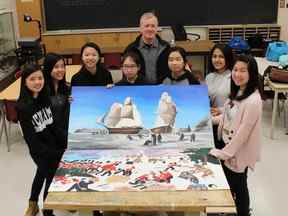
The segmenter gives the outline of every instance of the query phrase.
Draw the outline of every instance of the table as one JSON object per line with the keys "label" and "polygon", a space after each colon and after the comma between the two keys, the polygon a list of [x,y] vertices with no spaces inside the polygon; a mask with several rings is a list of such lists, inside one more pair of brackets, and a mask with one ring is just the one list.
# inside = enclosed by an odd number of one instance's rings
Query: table
{"label": "table", "polygon": [[[276,116],[277,111],[278,107],[278,94],[281,93],[287,93],[288,91],[288,84],[278,83],[272,82],[272,81],[268,79],[266,85],[275,93],[273,101],[272,121],[271,124],[270,135],[271,139],[274,139],[274,131]],[[277,62],[268,61],[266,58],[259,57],[255,57],[256,62],[257,61],[259,73],[260,74],[263,76],[264,72],[267,67],[271,65],[273,66],[277,66],[280,64]]]}
{"label": "table", "polygon": [[274,98],[273,101],[273,105],[272,118],[270,134],[271,139],[274,139],[274,131],[276,116],[278,105],[278,94],[282,92],[283,93],[288,93],[288,84],[278,83],[272,82],[270,79],[269,81],[268,79],[267,84],[271,89],[271,90],[275,92]]}
{"label": "table", "polygon": [[[208,57],[210,53],[210,51],[214,45],[213,41],[207,40],[202,40],[192,41],[186,40],[188,41],[176,41],[175,44],[177,46],[183,47],[186,51],[188,55],[195,56],[203,56],[204,58],[204,72],[206,73],[208,61]],[[69,49],[60,50],[58,53],[65,57],[67,63],[71,62],[69,59],[72,59],[72,64],[79,64],[80,60],[80,49],[71,48]],[[124,51],[127,45],[119,44],[116,46],[105,46],[101,47],[101,51],[103,55],[105,62],[105,57],[109,58],[110,55],[117,54],[122,54]]]}
{"label": "table", "polygon": [[194,213],[193,215],[199,215],[199,212],[212,212],[214,207],[219,209],[217,211],[225,212],[225,208],[234,210],[234,202],[229,190],[215,190],[213,191],[176,191],[138,192],[49,192],[48,196],[44,204],[44,208],[51,209],[63,209],[78,210],[81,215],[92,215],[92,210],[113,211],[133,211],[137,212],[154,211],[178,211]]}
{"label": "table", "polygon": [[[176,46],[180,46],[184,48],[189,54],[194,55],[200,55],[209,53],[213,46],[214,46],[214,42],[209,40],[202,40],[192,41],[186,40],[188,41],[177,41],[175,42]],[[116,46],[105,46],[101,47],[101,50],[102,54],[119,53],[123,53],[127,45],[119,44]],[[70,49],[59,50],[59,54],[63,55],[67,55],[80,54],[80,49],[70,48]]]}
{"label": "table", "polygon": [[65,79],[66,77],[66,82],[70,83],[73,75],[75,74],[80,70],[81,66],[82,65],[66,65],[66,74]]}
{"label": "table", "polygon": [[[44,208],[58,209],[79,210],[82,215],[91,215],[93,210],[110,211],[133,211],[137,212],[154,211],[177,211],[197,213],[211,211],[211,208],[234,208],[234,203],[226,181],[219,188],[216,182],[214,187],[207,186],[205,191],[203,185],[199,187],[174,187],[167,185],[159,186],[160,182],[166,184],[170,183],[171,178],[176,181],[180,180],[181,184],[187,185],[177,177],[185,174],[181,171],[190,171],[194,173],[191,169],[196,163],[203,167],[210,166],[208,157],[203,157],[203,151],[207,153],[212,145],[212,130],[199,132],[199,137],[203,135],[205,139],[204,143],[209,142],[205,148],[200,150],[193,158],[193,151],[188,150],[186,144],[179,149],[179,145],[171,144],[184,134],[173,135],[176,131],[161,136],[161,145],[159,140],[159,146],[144,146],[147,141],[153,142],[149,126],[142,131],[139,137],[139,132],[109,134],[107,129],[88,132],[81,133],[75,132],[82,128],[91,128],[95,126],[80,125],[81,118],[84,123],[87,119],[99,119],[97,114],[90,114],[93,110],[100,105],[106,108],[98,109],[99,116],[114,105],[112,101],[118,101],[122,95],[130,95],[131,89],[124,90],[113,88],[108,93],[106,89],[97,89],[97,87],[86,89],[88,98],[76,92],[83,92],[83,88],[79,87],[74,89],[76,104],[72,103],[71,109],[76,110],[70,117],[69,146],[63,157],[62,162],[52,184],[47,198],[44,204]],[[141,118],[148,119],[149,115],[153,115],[154,104],[158,104],[158,99],[152,99],[150,95],[159,95],[159,101],[162,93],[167,89],[160,86],[161,90],[156,91],[156,89],[147,95],[148,86],[135,87],[136,94],[132,96],[137,101],[139,97],[144,101],[136,106],[149,109],[146,115],[142,113]],[[212,175],[225,178],[220,164],[216,164],[219,169],[209,173]],[[171,171],[169,180],[159,179],[158,173],[164,174],[163,170]],[[103,100],[91,103],[91,98],[97,95],[101,95]],[[87,183],[92,184],[90,190],[86,185],[86,193],[81,189],[82,185]],[[186,89],[181,91],[189,92],[188,96],[181,99],[186,102],[193,91]],[[129,170],[131,174],[119,174],[118,170]],[[194,89],[203,89],[208,96],[207,89],[200,86],[194,86]],[[194,103],[190,101],[186,106],[192,109]],[[127,175],[119,181],[115,179],[123,175]],[[108,186],[116,180],[117,186]],[[190,124],[186,123],[188,131],[191,132]],[[214,185],[207,179],[204,184]],[[80,166],[82,171],[72,172]],[[142,182],[137,177],[146,176]],[[107,94],[111,99],[106,99],[103,94]],[[171,164],[178,167],[170,170]],[[199,97],[195,96],[194,100],[199,102]],[[93,184],[93,180],[98,181],[97,186]],[[179,106],[179,110],[183,110],[185,106]],[[96,164],[101,165],[95,171]],[[131,168],[135,171],[140,171],[133,174]],[[169,143],[170,149],[168,149],[166,143]],[[190,137],[193,133],[185,134]],[[124,149],[118,147],[126,145]],[[93,177],[91,182],[88,176]],[[202,138],[198,139],[202,144]],[[186,180],[191,181],[190,176]],[[175,189],[182,188],[182,191]],[[208,114],[209,109],[205,109]],[[79,112],[84,114],[79,116]],[[196,142],[191,140],[187,142]]]}
{"label": "table", "polygon": [[178,46],[183,47],[186,51],[188,55],[193,56],[203,56],[204,58],[204,74],[205,76],[208,71],[207,69],[208,67],[208,63],[210,52],[214,45],[214,42],[209,40],[199,40],[195,41],[176,41],[176,46]]}

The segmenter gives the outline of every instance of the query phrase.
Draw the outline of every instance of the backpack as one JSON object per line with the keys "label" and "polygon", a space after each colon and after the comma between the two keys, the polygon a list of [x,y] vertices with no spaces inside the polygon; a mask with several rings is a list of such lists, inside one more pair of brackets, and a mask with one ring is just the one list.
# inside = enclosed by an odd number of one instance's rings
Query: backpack
{"label": "backpack", "polygon": [[288,54],[284,55],[281,55],[279,58],[279,65],[282,66],[283,69],[287,69],[288,71]]}
{"label": "backpack", "polygon": [[279,58],[281,55],[288,54],[288,44],[286,42],[282,42],[278,41],[280,42],[275,42],[269,43],[268,48],[267,48],[265,57],[270,61],[279,61]]}
{"label": "backpack", "polygon": [[232,38],[228,44],[228,46],[237,51],[241,52],[245,52],[249,50],[250,48],[247,42],[239,36],[236,36]]}
{"label": "backpack", "polygon": [[251,47],[249,48],[265,48],[266,45],[264,40],[261,34],[257,33],[258,34],[254,34],[254,35],[249,37],[247,41],[249,46]]}

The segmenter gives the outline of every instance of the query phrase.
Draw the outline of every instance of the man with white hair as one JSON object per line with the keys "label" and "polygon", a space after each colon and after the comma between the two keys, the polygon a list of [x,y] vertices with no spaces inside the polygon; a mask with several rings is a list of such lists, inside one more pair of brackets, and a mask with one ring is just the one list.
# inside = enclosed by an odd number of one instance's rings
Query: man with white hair
{"label": "man with white hair", "polygon": [[138,54],[141,60],[141,66],[143,69],[145,78],[149,84],[157,84],[161,83],[166,76],[168,72],[167,59],[167,53],[170,46],[169,43],[161,39],[159,35],[157,35],[158,25],[158,19],[155,14],[151,12],[147,12],[142,15],[140,19],[140,34],[135,41],[128,45],[124,52],[124,53],[128,51],[132,51]]}

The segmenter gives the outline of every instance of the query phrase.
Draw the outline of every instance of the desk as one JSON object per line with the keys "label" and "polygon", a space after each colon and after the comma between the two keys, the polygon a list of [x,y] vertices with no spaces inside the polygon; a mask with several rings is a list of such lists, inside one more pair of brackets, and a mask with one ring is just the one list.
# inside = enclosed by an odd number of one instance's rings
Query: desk
{"label": "desk", "polygon": [[273,82],[270,80],[268,80],[267,83],[268,85],[275,93],[273,101],[273,106],[272,119],[270,135],[271,139],[275,138],[274,137],[274,129],[276,117],[278,102],[278,94],[282,92],[283,93],[287,93],[288,91],[288,84],[278,83]]}
{"label": "desk", "polygon": [[[58,170],[50,187],[48,196],[44,204],[44,208],[78,210],[90,216],[93,210],[110,211],[134,211],[138,212],[153,211],[177,211],[198,213],[208,211],[207,208],[233,207],[234,203],[222,169],[221,165],[207,155],[213,144],[212,130],[208,128],[196,130],[190,128],[190,122],[184,122],[187,127],[166,132],[154,127],[154,108],[162,98],[161,93],[167,91],[165,86],[154,86],[152,90],[147,86],[133,87],[134,96],[127,87],[113,88],[109,90],[97,87],[87,89],[79,87],[73,89],[76,103],[71,103],[71,110],[75,110],[70,116],[68,149],[64,154]],[[139,130],[131,127],[114,127],[111,131],[107,125],[101,129],[95,127],[95,118],[97,123],[105,121],[109,118],[103,117],[103,113],[108,113],[119,99],[126,96],[133,97],[134,102],[142,99],[142,103],[138,102],[137,106],[147,110],[138,115],[143,119],[150,120],[152,127],[147,124]],[[186,107],[194,110],[195,101],[206,101],[207,89],[197,85],[180,90],[188,94],[180,100],[187,102]],[[206,93],[201,97],[197,95],[192,100],[188,100],[192,92],[196,94],[201,89]],[[191,119],[187,114],[183,112],[185,105],[176,107],[186,118]],[[208,104],[206,102],[201,108],[205,113],[209,114]],[[177,92],[176,87],[169,87],[170,92]],[[101,100],[92,100],[90,99],[101,95]],[[86,119],[92,119],[92,124],[88,126]],[[159,99],[153,99],[152,95],[159,95]],[[172,98],[177,105],[176,95]],[[96,107],[99,114],[93,113]],[[88,97],[83,97],[85,91]]]}
{"label": "desk", "polygon": [[[274,139],[274,131],[276,116],[278,105],[278,94],[281,93],[287,93],[288,91],[288,84],[276,83],[268,79],[267,83],[264,85],[266,85],[275,93],[273,101],[273,105],[272,118],[270,134],[271,139]],[[264,72],[267,67],[271,65],[273,66],[277,66],[280,64],[277,62],[268,61],[266,58],[256,57],[255,58],[255,59],[257,62],[259,73],[260,74],[263,76]]]}
{"label": "desk", "polygon": [[204,69],[203,74],[206,75],[208,66],[209,55],[211,50],[214,45],[215,44],[211,41],[207,40],[200,40],[196,41],[176,41],[176,46],[178,46],[183,47],[186,51],[188,55],[193,56],[203,56],[204,58]]}
{"label": "desk", "polygon": [[80,215],[92,215],[92,210],[113,211],[134,211],[138,212],[153,211],[180,211],[197,213],[202,212],[206,212],[207,208],[216,207],[223,209],[228,208],[234,208],[234,202],[229,190],[215,190],[213,191],[173,191],[165,192],[167,191],[143,192],[49,192],[48,196],[44,204],[44,207],[49,209],[62,209],[79,210]]}
{"label": "desk", "polygon": [[[206,40],[190,41],[186,40],[188,41],[177,41],[175,42],[176,46],[180,46],[184,48],[189,54],[194,55],[198,55],[207,54],[211,49],[214,45],[213,41]],[[101,47],[101,50],[102,54],[119,53],[123,53],[125,49],[128,46],[120,44],[116,46],[105,46]],[[61,50],[60,49],[59,54],[63,55],[67,55],[80,54],[80,48],[78,49],[72,48],[70,49]]]}
{"label": "desk", "polygon": [[179,46],[184,48],[189,55],[207,55],[211,52],[210,51],[214,45],[214,42],[209,40],[199,40],[197,41],[177,41],[175,42],[176,46]]}
{"label": "desk", "polygon": [[66,65],[66,74],[65,79],[66,77],[66,82],[70,83],[73,75],[77,73],[77,71],[78,73],[81,67],[81,65]]}
{"label": "desk", "polygon": [[18,97],[20,93],[20,90],[21,78],[18,79],[8,86],[7,88],[0,92],[0,100],[5,100],[3,99],[12,100],[17,100]]}

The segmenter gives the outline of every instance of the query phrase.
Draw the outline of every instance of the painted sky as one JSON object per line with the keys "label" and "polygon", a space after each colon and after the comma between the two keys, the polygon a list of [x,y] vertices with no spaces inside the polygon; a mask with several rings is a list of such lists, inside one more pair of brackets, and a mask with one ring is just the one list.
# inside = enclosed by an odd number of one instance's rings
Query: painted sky
{"label": "painted sky", "polygon": [[153,128],[155,123],[159,99],[161,95],[165,90],[172,98],[177,107],[177,111],[175,127],[178,128],[186,128],[189,124],[191,128],[200,121],[209,115],[209,103],[207,85],[178,86],[164,85],[158,86],[116,86],[110,89],[103,87],[90,86],[88,87],[73,87],[72,93],[73,101],[71,105],[69,124],[69,131],[72,132],[76,129],[85,128],[97,128],[102,127],[96,123],[96,119],[104,115],[109,110],[111,105],[116,102],[123,104],[126,97],[131,97],[138,110],[141,115],[143,123],[146,128]]}

